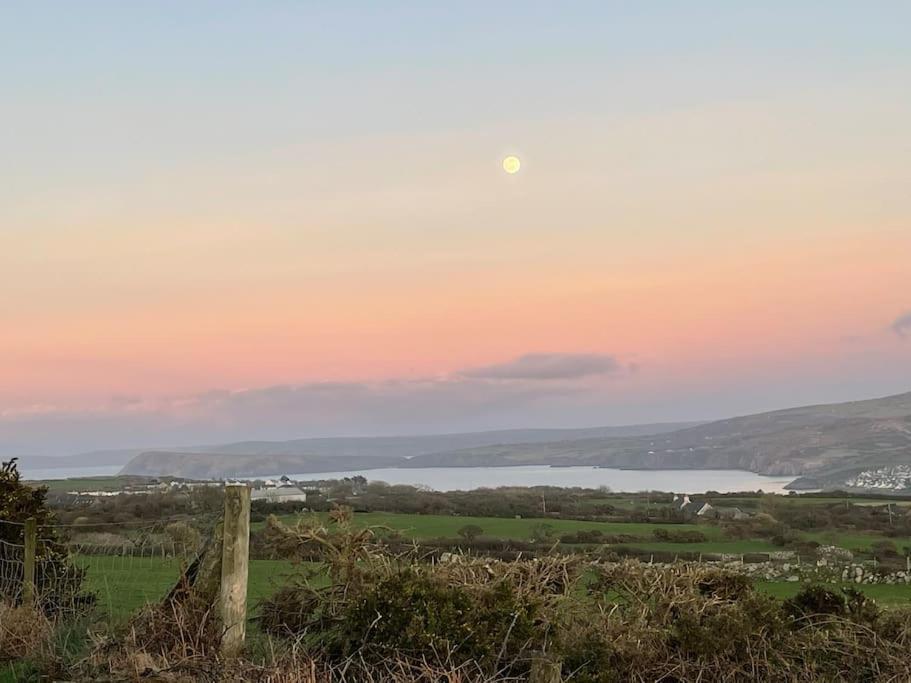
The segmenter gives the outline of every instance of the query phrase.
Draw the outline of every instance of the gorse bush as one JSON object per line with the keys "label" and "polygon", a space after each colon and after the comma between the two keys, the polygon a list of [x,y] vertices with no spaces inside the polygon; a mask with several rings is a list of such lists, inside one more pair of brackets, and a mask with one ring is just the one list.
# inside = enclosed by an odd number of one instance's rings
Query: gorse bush
{"label": "gorse bush", "polygon": [[92,597],[81,592],[85,572],[71,563],[65,547],[52,524],[55,518],[46,501],[47,487],[31,487],[22,483],[15,458],[0,465],[0,521],[0,558],[0,564],[4,568],[0,580],[0,598],[18,601],[24,574],[24,566],[20,556],[13,548],[24,543],[23,523],[29,518],[34,518],[40,530],[40,541],[37,545],[35,582],[37,599],[39,608],[50,615],[77,608],[84,608],[92,601]]}
{"label": "gorse bush", "polygon": [[332,665],[357,663],[365,670],[427,661],[437,667],[473,667],[479,681],[527,677],[532,656],[542,650],[562,662],[563,674],[580,683],[632,681],[856,681],[911,681],[911,614],[902,610],[882,613],[859,593],[810,587],[784,603],[755,591],[749,578],[697,565],[650,566],[634,561],[588,565],[559,556],[510,562],[484,561],[463,557],[438,565],[412,554],[388,556],[368,533],[345,530],[349,520],[333,526],[274,527],[273,532],[284,544],[325,547],[326,566],[313,570],[324,575],[321,584],[312,577],[287,586],[260,606],[263,631],[301,646],[305,654]]}
{"label": "gorse bush", "polygon": [[[463,557],[446,564],[425,563],[412,553],[399,556],[384,554],[369,530],[352,531],[343,515],[333,528],[305,523],[294,528],[272,521],[273,532],[279,545],[298,543],[306,554],[314,543],[327,548],[328,564],[309,571],[302,581],[285,587],[260,606],[260,623],[265,633],[290,638],[306,646],[311,654],[337,661],[353,657],[375,667],[394,658],[412,662],[429,661],[439,665],[460,666],[470,663],[484,671],[523,671],[532,653],[545,647],[560,601],[574,585],[578,564],[566,557],[530,562],[481,562]],[[316,580],[321,573],[329,582]]]}

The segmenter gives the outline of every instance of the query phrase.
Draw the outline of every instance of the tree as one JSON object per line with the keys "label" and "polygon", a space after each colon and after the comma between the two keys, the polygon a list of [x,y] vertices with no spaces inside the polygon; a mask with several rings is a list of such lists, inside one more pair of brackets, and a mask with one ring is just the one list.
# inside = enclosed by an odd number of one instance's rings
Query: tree
{"label": "tree", "polygon": [[46,612],[57,612],[64,608],[87,603],[91,597],[79,594],[85,572],[71,564],[66,549],[60,541],[55,528],[49,525],[53,523],[54,517],[46,502],[47,486],[31,487],[23,484],[16,464],[17,458],[0,464],[0,542],[0,563],[7,565],[9,569],[4,574],[0,583],[0,594],[22,583],[24,567],[16,547],[24,543],[23,525],[26,519],[35,518],[40,531],[36,557],[36,586],[39,603]]}
{"label": "tree", "polygon": [[468,542],[471,542],[484,533],[484,531],[480,526],[473,524],[468,524],[458,529],[457,534]]}
{"label": "tree", "polygon": [[51,522],[52,514],[46,503],[47,487],[32,488],[22,484],[21,477],[16,464],[17,458],[0,464],[0,540],[13,544],[21,544],[23,540],[22,525],[27,518],[34,517],[40,527]]}

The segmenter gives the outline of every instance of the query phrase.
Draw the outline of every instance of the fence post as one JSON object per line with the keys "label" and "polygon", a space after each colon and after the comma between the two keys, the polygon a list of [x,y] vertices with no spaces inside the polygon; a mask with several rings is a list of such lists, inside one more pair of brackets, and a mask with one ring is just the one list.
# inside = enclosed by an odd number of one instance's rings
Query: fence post
{"label": "fence post", "polygon": [[35,517],[30,517],[25,520],[24,529],[24,563],[22,593],[22,600],[24,605],[34,605],[36,596],[36,565],[37,543],[37,525]]}
{"label": "fence post", "polygon": [[219,599],[223,633],[221,645],[222,654],[228,657],[238,656],[243,647],[246,628],[246,603],[249,553],[250,505],[251,496],[249,487],[245,484],[229,484],[225,484],[225,504],[220,594]]}

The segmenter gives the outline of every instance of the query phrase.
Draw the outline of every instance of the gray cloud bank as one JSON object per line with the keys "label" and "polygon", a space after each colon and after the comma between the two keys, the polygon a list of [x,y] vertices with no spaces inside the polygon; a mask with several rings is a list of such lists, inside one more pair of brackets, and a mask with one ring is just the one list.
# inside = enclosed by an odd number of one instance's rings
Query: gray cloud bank
{"label": "gray cloud bank", "polygon": [[618,373],[623,369],[621,364],[612,356],[604,354],[542,353],[529,353],[511,361],[464,370],[460,373],[466,377],[485,379],[555,380],[562,379],[578,379],[595,375]]}
{"label": "gray cloud bank", "polygon": [[34,410],[0,413],[0,455],[63,455],[96,449],[187,445],[251,439],[287,439],[311,436],[439,433],[540,425],[555,426],[585,426],[613,422],[605,409],[615,383],[631,371],[613,356],[599,354],[533,353],[499,364],[462,370],[445,377],[389,380],[376,382],[320,382],[236,391],[218,390],[187,396],[156,399],[118,396],[92,411],[43,406]]}
{"label": "gray cloud bank", "polygon": [[894,333],[901,337],[906,337],[911,335],[911,311],[909,311],[898,317],[892,324],[891,328]]}

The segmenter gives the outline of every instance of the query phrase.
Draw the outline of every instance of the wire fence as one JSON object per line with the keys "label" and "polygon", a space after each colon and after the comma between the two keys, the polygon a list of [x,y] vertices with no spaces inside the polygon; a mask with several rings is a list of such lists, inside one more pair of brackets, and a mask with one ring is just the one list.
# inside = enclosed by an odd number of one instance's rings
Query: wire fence
{"label": "wire fence", "polygon": [[0,540],[0,597],[14,603],[20,602],[22,598],[25,550],[24,545]]}
{"label": "wire fence", "polygon": [[[134,522],[36,526],[33,602],[45,612],[63,617],[78,616],[90,610],[101,610],[113,619],[127,616],[146,605],[161,601],[178,581],[182,573],[196,556],[211,533],[216,519],[194,518],[191,525],[184,518],[145,522]],[[17,528],[19,533],[5,533],[7,540],[0,540],[0,599],[16,604],[25,600],[26,555],[26,530],[23,523],[0,519],[0,523]]]}

